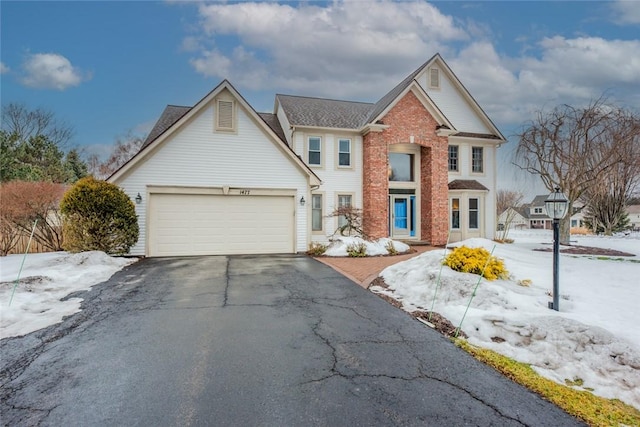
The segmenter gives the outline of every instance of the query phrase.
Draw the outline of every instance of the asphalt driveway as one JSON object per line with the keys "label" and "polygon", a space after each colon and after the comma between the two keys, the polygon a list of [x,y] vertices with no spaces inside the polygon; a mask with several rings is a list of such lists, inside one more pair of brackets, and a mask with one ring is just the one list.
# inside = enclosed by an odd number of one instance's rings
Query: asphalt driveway
{"label": "asphalt driveway", "polygon": [[85,299],[82,312],[68,318],[64,322],[23,337],[1,340],[0,405],[3,425],[99,426],[169,426],[210,425],[221,426],[378,425],[477,426],[499,425],[562,426],[580,425],[575,419],[470,357],[443,337],[317,261],[303,256],[235,256],[159,259],[145,259],[114,275],[110,280],[78,295]]}

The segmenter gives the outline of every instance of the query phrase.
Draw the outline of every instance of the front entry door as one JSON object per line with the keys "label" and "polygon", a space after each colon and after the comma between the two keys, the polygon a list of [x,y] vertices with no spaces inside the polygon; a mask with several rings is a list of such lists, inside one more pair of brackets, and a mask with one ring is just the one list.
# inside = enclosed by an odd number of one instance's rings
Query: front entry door
{"label": "front entry door", "polygon": [[415,236],[414,218],[415,206],[415,196],[405,195],[391,195],[390,198],[390,232],[392,238],[405,238]]}

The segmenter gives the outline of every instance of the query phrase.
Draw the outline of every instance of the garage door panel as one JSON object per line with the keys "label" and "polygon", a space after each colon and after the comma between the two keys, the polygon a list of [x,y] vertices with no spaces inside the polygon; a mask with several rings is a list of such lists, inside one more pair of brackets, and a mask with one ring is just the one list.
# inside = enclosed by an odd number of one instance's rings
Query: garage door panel
{"label": "garage door panel", "polygon": [[290,253],[294,251],[294,196],[242,196],[171,194],[154,194],[150,195],[148,242],[149,256],[208,255],[226,254]]}

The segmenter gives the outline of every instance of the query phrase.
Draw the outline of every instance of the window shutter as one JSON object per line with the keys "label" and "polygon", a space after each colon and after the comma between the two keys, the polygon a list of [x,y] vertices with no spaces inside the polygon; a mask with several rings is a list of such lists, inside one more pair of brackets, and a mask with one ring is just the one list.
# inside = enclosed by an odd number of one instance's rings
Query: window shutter
{"label": "window shutter", "polygon": [[233,105],[233,101],[219,100],[218,103],[218,129],[234,129]]}

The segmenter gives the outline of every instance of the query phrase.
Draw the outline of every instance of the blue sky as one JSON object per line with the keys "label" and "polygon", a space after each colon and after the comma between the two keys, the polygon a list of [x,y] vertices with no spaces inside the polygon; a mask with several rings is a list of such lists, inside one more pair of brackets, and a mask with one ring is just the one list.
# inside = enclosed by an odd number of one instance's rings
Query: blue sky
{"label": "blue sky", "polygon": [[[505,135],[512,135],[536,110],[561,103],[584,104],[606,92],[611,101],[637,110],[640,106],[640,4],[633,1],[591,2],[391,2],[357,1],[339,2],[223,3],[179,2],[1,2],[1,104],[13,102],[49,109],[76,129],[73,144],[104,155],[118,137],[130,131],[141,134],[148,132],[166,104],[192,105],[226,77],[258,111],[271,111],[275,92],[373,102],[438,51]],[[503,164],[508,164],[507,148],[501,156]]]}

